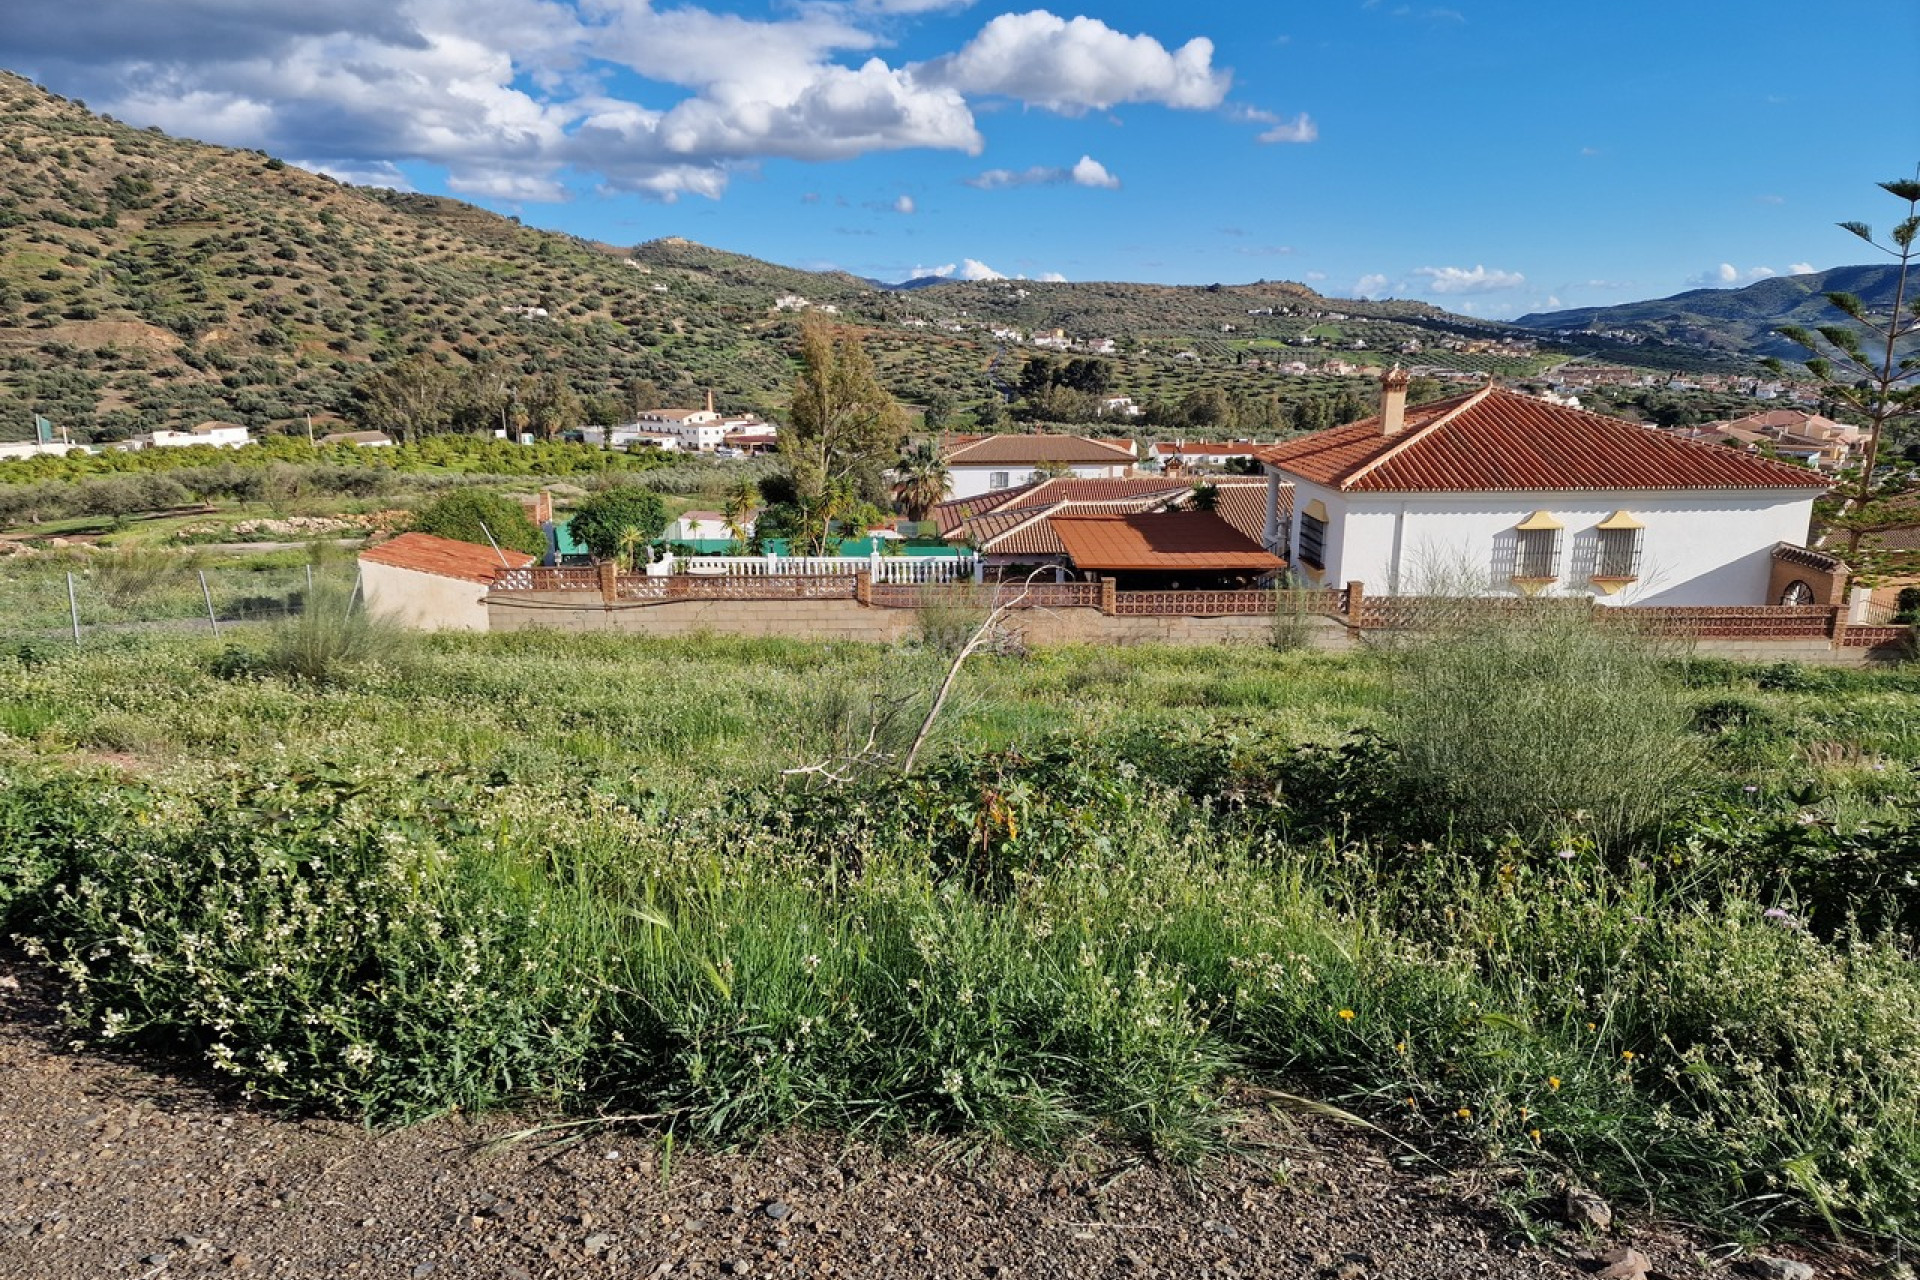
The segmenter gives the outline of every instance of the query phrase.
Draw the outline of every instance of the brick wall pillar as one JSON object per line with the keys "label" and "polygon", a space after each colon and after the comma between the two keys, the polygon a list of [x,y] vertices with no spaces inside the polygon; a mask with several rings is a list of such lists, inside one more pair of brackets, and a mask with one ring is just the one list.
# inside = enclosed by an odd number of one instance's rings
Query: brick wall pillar
{"label": "brick wall pillar", "polygon": [[618,599],[618,563],[611,560],[602,560],[596,565],[603,602],[612,603]]}
{"label": "brick wall pillar", "polygon": [[1843,606],[1837,605],[1829,609],[1827,635],[1829,640],[1837,644],[1844,638],[1844,631],[1847,621],[1847,609]]}
{"label": "brick wall pillar", "polygon": [[1360,638],[1362,633],[1361,624],[1362,611],[1365,599],[1365,591],[1363,581],[1349,581],[1346,585],[1343,601],[1347,619],[1349,637],[1356,640]]}
{"label": "brick wall pillar", "polygon": [[1100,583],[1101,587],[1100,608],[1104,615],[1113,616],[1117,613],[1117,584],[1115,579],[1111,577],[1103,577]]}
{"label": "brick wall pillar", "polygon": [[872,574],[870,570],[860,570],[855,573],[855,598],[862,606],[872,606]]}

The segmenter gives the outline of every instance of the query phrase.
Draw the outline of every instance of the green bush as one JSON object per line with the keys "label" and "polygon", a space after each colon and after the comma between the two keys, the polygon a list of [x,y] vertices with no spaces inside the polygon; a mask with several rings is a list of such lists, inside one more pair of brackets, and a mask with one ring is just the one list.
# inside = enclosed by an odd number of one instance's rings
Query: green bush
{"label": "green bush", "polygon": [[1548,836],[1561,825],[1590,829],[1610,845],[1647,832],[1685,799],[1700,779],[1700,760],[1690,734],[1688,705],[1648,643],[1621,629],[1594,624],[1585,608],[1546,604],[1465,612],[1462,622],[1403,648],[1390,708],[1391,734],[1410,777],[1448,808],[1463,831],[1494,837],[1510,829],[1530,838]]}
{"label": "green bush", "polygon": [[649,490],[622,485],[601,490],[583,501],[572,518],[570,528],[573,537],[586,546],[595,557],[605,560],[617,560],[631,566],[643,559],[648,546],[659,537],[668,522],[665,507],[659,496]]}
{"label": "green bush", "polygon": [[464,542],[488,546],[490,540],[502,547],[535,556],[545,555],[545,537],[519,504],[509,499],[479,490],[458,490],[434,501],[416,514],[413,523],[414,530]]}

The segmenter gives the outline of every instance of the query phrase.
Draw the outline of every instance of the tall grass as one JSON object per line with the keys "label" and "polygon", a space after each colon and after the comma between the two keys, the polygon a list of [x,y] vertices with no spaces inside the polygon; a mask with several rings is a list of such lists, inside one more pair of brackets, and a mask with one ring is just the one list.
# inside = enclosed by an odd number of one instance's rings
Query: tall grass
{"label": "tall grass", "polygon": [[278,673],[322,684],[340,681],[373,663],[402,668],[412,654],[414,635],[395,623],[370,613],[354,588],[344,588],[333,582],[318,580],[300,613],[273,628],[266,664]]}
{"label": "tall grass", "polygon": [[1512,829],[1528,837],[1544,837],[1567,825],[1590,830],[1614,846],[1649,830],[1686,799],[1702,778],[1698,746],[1689,734],[1691,711],[1677,681],[1647,640],[1591,621],[1587,608],[1543,604],[1468,612],[1454,625],[1435,630],[1401,648],[1389,729],[1412,779],[1430,792],[1464,829],[1489,836]]}

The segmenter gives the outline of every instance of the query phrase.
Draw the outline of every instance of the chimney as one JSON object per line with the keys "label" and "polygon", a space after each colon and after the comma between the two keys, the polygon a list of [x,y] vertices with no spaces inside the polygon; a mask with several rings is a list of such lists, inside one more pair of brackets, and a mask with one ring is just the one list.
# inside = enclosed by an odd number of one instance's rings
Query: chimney
{"label": "chimney", "polygon": [[1379,415],[1382,435],[1389,436],[1398,435],[1405,428],[1405,408],[1409,376],[1397,363],[1382,377]]}

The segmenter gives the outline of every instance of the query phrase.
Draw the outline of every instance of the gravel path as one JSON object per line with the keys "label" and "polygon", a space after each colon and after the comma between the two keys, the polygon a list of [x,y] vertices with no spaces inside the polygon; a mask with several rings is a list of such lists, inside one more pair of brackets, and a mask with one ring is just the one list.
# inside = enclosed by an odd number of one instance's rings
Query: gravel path
{"label": "gravel path", "polygon": [[[1409,1280],[1416,1277],[1573,1277],[1597,1270],[1597,1243],[1563,1236],[1564,1255],[1507,1240],[1501,1218],[1476,1203],[1471,1185],[1397,1167],[1390,1148],[1363,1132],[1323,1121],[1299,1122],[1250,1108],[1242,1140],[1250,1152],[1190,1174],[1095,1150],[1060,1168],[1001,1153],[971,1161],[928,1143],[888,1153],[826,1136],[788,1135],[740,1152],[664,1153],[657,1136],[631,1129],[602,1131],[563,1149],[529,1141],[488,1147],[516,1122],[449,1118],[382,1134],[337,1121],[281,1117],[250,1108],[201,1084],[65,1048],[39,977],[0,957],[0,1277],[69,1280],[121,1277],[392,1277],[415,1280],[686,1276],[1311,1278],[1315,1280]],[[1666,1276],[1704,1275],[1687,1237],[1639,1230],[1633,1240]],[[1847,1274],[1822,1262],[1821,1277]]]}

